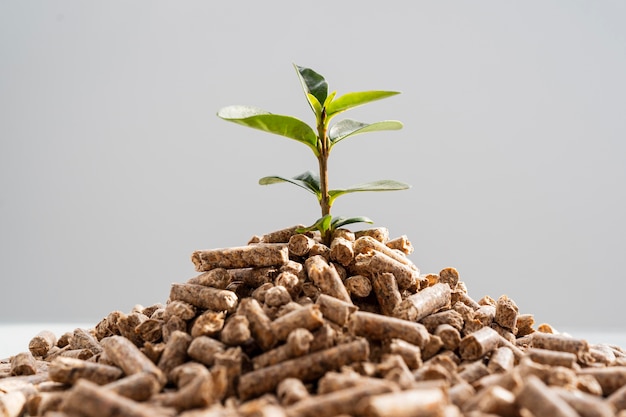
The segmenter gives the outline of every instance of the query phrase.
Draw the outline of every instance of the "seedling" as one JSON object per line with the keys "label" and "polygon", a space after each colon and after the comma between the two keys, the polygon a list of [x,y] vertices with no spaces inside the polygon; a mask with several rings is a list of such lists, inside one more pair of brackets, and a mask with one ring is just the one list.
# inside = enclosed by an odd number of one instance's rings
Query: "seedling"
{"label": "seedling", "polygon": [[219,110],[218,116],[223,119],[249,127],[280,135],[297,141],[309,147],[318,161],[319,174],[308,171],[293,177],[269,176],[260,179],[259,184],[264,185],[287,182],[303,188],[316,196],[321,209],[321,217],[312,226],[298,230],[302,232],[320,230],[324,241],[328,244],[335,229],[348,224],[361,222],[372,223],[370,219],[362,216],[354,217],[331,217],[331,208],[335,200],[340,196],[351,193],[369,191],[391,191],[408,189],[409,185],[398,181],[390,180],[381,180],[360,184],[345,188],[329,189],[328,161],[331,151],[335,145],[347,138],[359,134],[378,131],[397,130],[402,128],[402,123],[395,120],[388,120],[372,123],[365,123],[349,119],[341,120],[330,126],[330,120],[344,111],[374,101],[400,94],[394,91],[383,91],[379,90],[352,92],[336,97],[336,90],[328,94],[328,84],[324,77],[311,69],[294,65],[309,105],[314,113],[316,122],[314,127],[292,116],[273,114],[255,107],[240,105],[229,106]]}

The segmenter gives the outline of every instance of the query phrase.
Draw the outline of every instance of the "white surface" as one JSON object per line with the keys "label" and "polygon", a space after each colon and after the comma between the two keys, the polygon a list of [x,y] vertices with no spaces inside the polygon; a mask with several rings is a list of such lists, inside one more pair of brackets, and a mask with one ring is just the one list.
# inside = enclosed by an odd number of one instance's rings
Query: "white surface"
{"label": "white surface", "polygon": [[[93,328],[94,324],[76,323],[60,323],[54,324],[37,323],[33,324],[0,324],[0,359],[4,359],[23,351],[27,351],[30,339],[42,330],[49,330],[59,336],[68,331],[72,331],[76,328],[83,328],[88,329]],[[561,332],[567,333],[573,337],[585,339],[592,344],[603,343],[615,345],[626,348],[626,333],[580,329],[561,329]]]}
{"label": "white surface", "polygon": [[77,328],[82,328],[89,329],[94,327],[94,324],[78,323],[31,323],[27,324],[0,324],[0,359],[4,359],[21,352],[28,351],[28,347],[29,341],[41,331],[46,330],[53,332],[59,337],[66,332],[71,331]]}

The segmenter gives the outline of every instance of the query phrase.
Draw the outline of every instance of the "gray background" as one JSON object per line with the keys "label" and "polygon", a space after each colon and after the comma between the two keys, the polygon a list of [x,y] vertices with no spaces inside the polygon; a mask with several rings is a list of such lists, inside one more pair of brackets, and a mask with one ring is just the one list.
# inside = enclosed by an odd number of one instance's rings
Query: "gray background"
{"label": "gray background", "polygon": [[193,250],[243,245],[252,236],[319,217],[313,196],[290,185],[257,186],[257,178],[270,174],[294,175],[317,166],[309,149],[294,141],[233,125],[215,117],[216,110],[230,104],[249,104],[312,121],[291,63],[312,67],[324,75],[339,93],[371,89],[401,90],[404,94],[357,109],[345,115],[369,122],[392,118],[405,122],[404,130],[353,137],[335,148],[331,160],[331,185],[337,187],[386,177],[412,183],[411,191],[344,196],[335,204],[334,214],[367,215],[396,235],[407,234],[417,249],[411,257],[424,273],[456,266],[474,298],[508,294],[523,311],[555,326],[602,327],[625,331],[623,315],[626,191],[626,3],[621,1],[418,1],[330,1],[168,2],[151,0],[125,2],[43,1],[0,1],[0,322],[59,321],[95,322],[113,310],[166,301],[171,284],[196,275],[189,258]]}

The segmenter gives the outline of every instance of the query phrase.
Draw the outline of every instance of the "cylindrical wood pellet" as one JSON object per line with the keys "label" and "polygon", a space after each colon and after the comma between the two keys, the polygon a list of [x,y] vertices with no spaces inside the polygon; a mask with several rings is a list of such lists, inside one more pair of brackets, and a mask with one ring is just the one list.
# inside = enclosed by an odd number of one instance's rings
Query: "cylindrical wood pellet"
{"label": "cylindrical wood pellet", "polygon": [[16,376],[23,375],[32,375],[36,373],[37,369],[36,363],[34,358],[31,352],[22,352],[10,358],[10,375]]}
{"label": "cylindrical wood pellet", "polygon": [[180,300],[202,309],[216,311],[226,311],[230,313],[234,312],[237,306],[238,298],[234,292],[227,290],[222,290],[210,287],[206,287],[201,285],[173,283],[171,287],[170,296],[170,300]]}
{"label": "cylindrical wood pellet", "polygon": [[342,366],[355,362],[366,360],[369,354],[369,346],[367,341],[364,338],[294,359],[275,365],[253,371],[240,376],[238,390],[240,398],[247,399],[274,390],[281,381],[286,378],[298,378],[305,382],[319,378],[328,371],[338,369]]}
{"label": "cylindrical wood pellet", "polygon": [[29,350],[33,356],[40,357],[45,356],[56,343],[57,341],[56,335],[49,331],[45,330],[40,332],[30,340],[29,345]]}
{"label": "cylindrical wood pellet", "polygon": [[215,268],[220,268],[231,269],[261,267],[280,266],[288,262],[289,258],[288,253],[288,246],[282,243],[276,244],[271,243],[267,244],[261,243],[247,246],[197,251],[193,253],[191,259],[195,266],[198,272],[208,271]]}
{"label": "cylindrical wood pellet", "polygon": [[483,328],[464,337],[461,341],[459,347],[459,352],[461,357],[466,360],[475,360],[481,358],[498,347],[501,339],[500,335],[496,331],[489,327],[483,327]]}
{"label": "cylindrical wood pellet", "polygon": [[443,416],[443,410],[449,402],[446,394],[442,389],[432,388],[430,389],[414,389],[384,394],[376,395],[364,398],[360,405],[367,416],[376,417],[411,417],[415,416],[426,417],[439,417]]}
{"label": "cylindrical wood pellet", "polygon": [[451,291],[448,284],[440,283],[424,289],[404,299],[397,308],[394,315],[405,320],[414,321],[418,321],[442,308],[450,305],[451,297]]}
{"label": "cylindrical wood pellet", "polygon": [[351,299],[338,273],[334,267],[328,264],[326,260],[321,255],[317,255],[308,258],[305,262],[305,266],[308,276],[322,292],[347,302],[351,302]]}
{"label": "cylindrical wood pellet", "polygon": [[357,311],[351,315],[348,324],[348,328],[353,334],[375,340],[390,340],[396,338],[404,340],[421,348],[425,346],[430,337],[428,331],[422,324],[391,317],[384,316],[372,313]]}
{"label": "cylindrical wood pellet", "polygon": [[166,383],[166,378],[162,371],[147,357],[130,341],[120,336],[111,336],[102,340],[101,343],[108,358],[119,367],[123,370],[126,376],[141,372],[146,372],[154,375],[162,386]]}
{"label": "cylindrical wood pellet", "polygon": [[72,358],[58,357],[51,362],[48,368],[49,378],[53,381],[62,383],[72,385],[80,379],[88,380],[99,385],[107,384],[120,378],[123,373],[121,369],[117,367]]}
{"label": "cylindrical wood pellet", "polygon": [[350,315],[357,310],[357,307],[352,304],[346,302],[325,294],[320,294],[316,301],[324,318],[326,318],[342,326],[345,325]]}
{"label": "cylindrical wood pellet", "polygon": [[372,288],[375,294],[383,315],[391,316],[402,300],[396,280],[393,274],[388,272],[386,273],[378,273],[372,274],[371,278]]}
{"label": "cylindrical wood pellet", "polygon": [[568,417],[579,417],[578,413],[566,402],[558,395],[547,386],[537,377],[533,375],[528,375],[525,379],[524,384],[520,391],[517,393],[516,400],[521,406],[526,408],[535,416]]}
{"label": "cylindrical wood pellet", "polygon": [[297,328],[303,328],[312,331],[320,327],[324,324],[323,316],[320,310],[320,306],[316,304],[312,304],[305,307],[300,308],[284,315],[276,319],[270,323],[270,331],[278,341],[286,340],[290,333]]}

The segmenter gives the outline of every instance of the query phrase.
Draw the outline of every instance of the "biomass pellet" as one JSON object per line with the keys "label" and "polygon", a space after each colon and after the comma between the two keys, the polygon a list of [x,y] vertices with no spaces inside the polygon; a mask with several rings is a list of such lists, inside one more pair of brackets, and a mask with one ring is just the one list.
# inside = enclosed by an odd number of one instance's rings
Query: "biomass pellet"
{"label": "biomass pellet", "polygon": [[489,327],[484,327],[464,337],[461,341],[459,347],[459,352],[461,357],[466,360],[475,360],[481,358],[498,347],[501,339],[500,335],[494,330]]}
{"label": "biomass pellet", "polygon": [[459,331],[454,327],[449,324],[445,323],[438,326],[435,330],[434,335],[438,336],[441,340],[444,348],[448,350],[455,351],[459,345],[461,340],[461,336]]}
{"label": "biomass pellet", "polygon": [[300,379],[294,378],[286,378],[278,384],[276,391],[278,399],[283,406],[288,406],[292,404],[296,403],[310,396],[310,394]]}
{"label": "biomass pellet", "polygon": [[451,297],[451,292],[450,288],[447,284],[439,283],[424,289],[404,299],[396,309],[394,315],[405,320],[414,321],[418,321],[429,315],[441,309],[450,305]]}
{"label": "biomass pellet", "polygon": [[372,274],[371,281],[373,290],[376,296],[376,298],[380,306],[382,314],[387,316],[391,316],[402,300],[396,280],[393,274],[388,272],[386,273],[378,273]]}
{"label": "biomass pellet", "polygon": [[312,247],[316,244],[315,240],[303,234],[294,234],[290,239],[288,245],[289,252],[293,255],[302,257],[308,255]]}
{"label": "biomass pellet", "polygon": [[214,336],[223,329],[226,314],[222,311],[217,312],[208,310],[195,318],[191,327],[190,333],[193,338],[201,336]]}
{"label": "biomass pellet", "polygon": [[316,304],[311,304],[284,315],[276,319],[269,325],[270,331],[274,336],[276,340],[281,341],[286,340],[289,334],[294,330],[298,328],[303,328],[312,331],[320,327],[324,324],[323,316],[320,310],[320,306]]}
{"label": "biomass pellet", "polygon": [[360,406],[368,416],[377,417],[412,417],[418,415],[422,417],[442,417],[444,408],[450,403],[444,390],[435,388],[430,389],[414,389],[365,397]]}
{"label": "biomass pellet", "polygon": [[372,340],[390,340],[396,338],[404,340],[417,346],[423,349],[430,338],[430,336],[425,326],[419,323],[407,321],[393,317],[389,317],[367,312],[357,311],[351,315],[348,323],[348,327],[351,333],[358,336],[362,336]]}
{"label": "biomass pellet", "polygon": [[242,375],[239,379],[238,393],[241,399],[247,399],[274,390],[283,379],[291,377],[298,378],[305,382],[319,378],[328,371],[338,369],[342,366],[355,362],[366,360],[369,354],[369,343],[362,338],[354,341],[283,362],[279,364],[256,370]]}
{"label": "biomass pellet", "polygon": [[162,371],[147,357],[130,341],[120,336],[111,336],[102,340],[101,343],[108,358],[119,367],[123,370],[126,376],[141,372],[146,372],[154,375],[161,385],[166,383],[166,378]]}
{"label": "biomass pellet", "polygon": [[231,276],[226,269],[222,268],[215,268],[201,274],[188,280],[187,283],[212,287],[220,289],[226,289],[231,282]]}
{"label": "biomass pellet", "polygon": [[240,345],[244,343],[251,338],[251,334],[248,320],[245,315],[239,314],[230,317],[226,322],[220,334],[220,340],[227,345],[233,346]]}
{"label": "biomass pellet", "polygon": [[535,348],[527,348],[524,352],[529,358],[538,363],[553,366],[562,366],[572,368],[577,364],[577,357],[574,353]]}
{"label": "biomass pellet", "polygon": [[516,401],[522,406],[528,409],[535,416],[568,417],[578,417],[578,413],[566,402],[557,394],[549,388],[537,377],[530,375],[525,378],[524,384],[517,394]]}
{"label": "biomass pellet", "polygon": [[265,294],[264,301],[267,306],[272,307],[278,307],[286,304],[292,301],[292,299],[289,293],[285,287],[276,285],[267,290]]}
{"label": "biomass pellet", "polygon": [[265,313],[258,301],[252,298],[246,298],[241,301],[242,311],[249,323],[252,336],[263,350],[268,350],[273,346],[276,340],[271,328],[272,321],[270,319]]}
{"label": "biomass pellet", "polygon": [[326,318],[342,326],[345,325],[350,315],[357,310],[357,307],[352,304],[346,302],[325,294],[320,294],[316,301],[324,318]]}
{"label": "biomass pellet", "polygon": [[343,266],[347,266],[351,264],[354,258],[355,253],[353,247],[353,242],[346,239],[342,237],[335,237],[332,241],[330,247],[330,259],[337,262]]}
{"label": "biomass pellet", "polygon": [[587,341],[582,339],[577,339],[562,335],[539,332],[534,332],[531,337],[531,347],[551,350],[574,353],[580,358],[584,352],[588,352],[589,348]]}
{"label": "biomass pellet", "polygon": [[551,389],[566,402],[582,417],[611,417],[615,415],[614,410],[610,402],[604,401],[603,397],[598,397],[575,390],[571,390],[560,387],[552,387]]}
{"label": "biomass pellet", "polygon": [[519,310],[515,302],[505,295],[502,295],[497,301],[496,306],[496,310],[494,320],[498,324],[504,328],[514,332],[516,331],[516,327]]}
{"label": "biomass pellet", "polygon": [[80,379],[85,379],[97,384],[102,385],[112,382],[120,378],[123,374],[122,370],[117,367],[71,358],[63,357],[58,357],[51,362],[48,368],[49,378],[53,381],[62,383],[72,385]]}
{"label": "biomass pellet", "polygon": [[37,372],[37,368],[35,360],[31,352],[22,352],[10,358],[10,375],[14,376],[25,375],[33,375]]}
{"label": "biomass pellet", "polygon": [[175,283],[171,285],[170,300],[181,300],[201,309],[217,311],[226,311],[230,313],[234,312],[237,306],[238,298],[234,292],[228,290],[224,290],[192,284],[181,284]]}
{"label": "biomass pellet", "polygon": [[459,331],[463,330],[464,322],[463,317],[460,313],[453,309],[449,309],[435,313],[429,315],[423,318],[420,322],[425,325],[429,332],[434,333],[437,327],[443,324],[447,324]]}
{"label": "biomass pellet", "polygon": [[56,335],[49,331],[45,330],[40,332],[30,340],[29,345],[29,350],[33,356],[38,356],[40,357],[45,356],[56,343],[57,341]]}
{"label": "biomass pellet", "polygon": [[213,366],[215,359],[215,354],[222,352],[227,348],[225,344],[215,339],[206,336],[202,336],[192,340],[188,348],[187,352],[190,357],[196,361],[208,366]]}
{"label": "biomass pellet", "polygon": [[505,372],[510,370],[514,368],[515,362],[515,356],[512,350],[509,347],[503,346],[496,349],[492,354],[489,359],[488,367],[489,371],[493,373],[500,372]]}
{"label": "biomass pellet", "polygon": [[417,271],[417,267],[412,262],[412,261],[403,254],[395,251],[384,244],[368,236],[364,236],[356,239],[353,245],[355,255],[360,254],[367,254],[373,252],[378,252],[383,254],[397,262]]}
{"label": "biomass pellet", "polygon": [[178,331],[174,331],[167,343],[158,363],[158,368],[162,370],[165,375],[169,377],[169,373],[176,367],[183,364],[187,359],[187,352],[192,341],[192,336],[184,332]]}
{"label": "biomass pellet", "polygon": [[406,235],[402,235],[386,242],[386,246],[392,249],[400,251],[406,255],[410,255],[414,250],[414,248]]}
{"label": "biomass pellet", "polygon": [[591,375],[597,380],[602,388],[603,394],[605,396],[609,396],[626,384],[626,366],[611,366],[613,367],[589,368],[585,368],[578,371],[578,375]]}
{"label": "biomass pellet", "polygon": [[308,276],[322,292],[347,302],[351,302],[351,298],[335,268],[326,261],[322,256],[317,255],[308,258],[305,262],[305,266]]}
{"label": "biomass pellet", "polygon": [[372,289],[372,285],[370,280],[368,277],[361,275],[354,275],[347,278],[344,282],[345,287],[349,294],[356,297],[365,298],[371,293]]}
{"label": "biomass pellet", "polygon": [[454,291],[457,287],[459,282],[459,273],[455,268],[451,267],[447,267],[439,272],[439,277],[438,282],[443,283],[449,285],[450,289]]}
{"label": "biomass pellet", "polygon": [[235,269],[244,268],[263,267],[280,266],[288,262],[289,258],[288,253],[288,245],[280,243],[276,244],[272,243],[261,243],[259,244],[237,247],[199,251],[193,252],[191,259],[199,273],[216,268]]}

